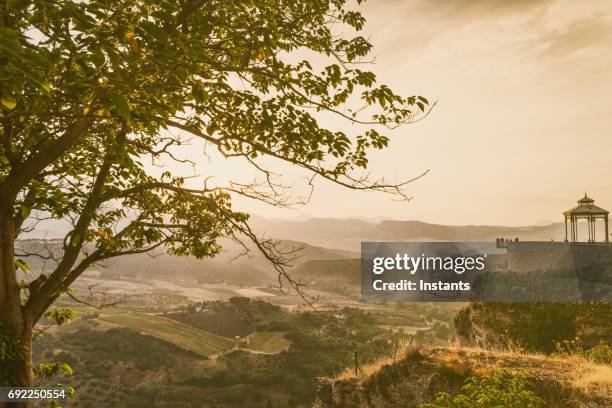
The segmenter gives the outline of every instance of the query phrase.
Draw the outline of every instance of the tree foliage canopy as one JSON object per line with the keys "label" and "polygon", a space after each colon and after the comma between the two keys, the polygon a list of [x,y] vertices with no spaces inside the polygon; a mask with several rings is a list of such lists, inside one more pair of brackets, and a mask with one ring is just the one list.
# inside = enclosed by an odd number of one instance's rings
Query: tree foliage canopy
{"label": "tree foliage canopy", "polygon": [[[402,185],[364,178],[359,171],[368,167],[367,151],[385,148],[390,140],[378,131],[417,120],[431,109],[427,100],[418,96],[403,97],[377,82],[374,74],[362,69],[372,47],[359,33],[366,20],[343,0],[82,0],[1,0],[0,5],[0,207],[4,215],[12,217],[16,237],[42,217],[72,220],[72,230],[65,238],[55,270],[38,286],[30,288],[25,310],[36,319],[91,264],[110,257],[163,247],[178,255],[213,256],[220,250],[219,237],[251,239],[281,270],[288,260],[267,241],[258,239],[247,224],[248,215],[231,209],[231,195],[238,194],[279,205],[285,203],[268,171],[257,162],[263,157],[272,157],[298,166],[317,176],[354,189],[385,191],[403,196]],[[178,133],[201,139],[225,157],[242,157],[261,175],[263,182],[199,188],[187,187],[185,178],[168,171],[156,177],[142,161],[181,160],[173,151],[185,141]],[[362,127],[361,133],[350,135],[320,126],[317,112],[328,112]],[[327,62],[320,68],[307,57],[314,54]],[[12,281],[5,275],[0,284]]]}

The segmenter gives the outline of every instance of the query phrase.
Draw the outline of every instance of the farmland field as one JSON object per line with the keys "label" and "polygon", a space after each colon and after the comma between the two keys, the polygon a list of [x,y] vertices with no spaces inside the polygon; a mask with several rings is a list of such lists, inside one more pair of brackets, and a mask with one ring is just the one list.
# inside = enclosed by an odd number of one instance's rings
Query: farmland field
{"label": "farmland field", "polygon": [[166,315],[167,318],[193,327],[197,329],[212,333],[221,336],[231,338],[238,336],[243,337],[251,333],[255,330],[254,324],[246,319],[228,310],[218,310],[206,312],[170,313]]}
{"label": "farmland field", "polygon": [[222,352],[234,347],[235,343],[231,340],[170,319],[155,315],[115,309],[112,312],[101,314],[99,320],[120,326],[129,328],[137,332],[144,333],[169,342],[183,348],[204,356],[208,356]]}
{"label": "farmland field", "polygon": [[255,332],[247,337],[247,349],[267,353],[277,353],[288,348],[291,343],[290,341],[284,338],[285,333],[279,332]]}

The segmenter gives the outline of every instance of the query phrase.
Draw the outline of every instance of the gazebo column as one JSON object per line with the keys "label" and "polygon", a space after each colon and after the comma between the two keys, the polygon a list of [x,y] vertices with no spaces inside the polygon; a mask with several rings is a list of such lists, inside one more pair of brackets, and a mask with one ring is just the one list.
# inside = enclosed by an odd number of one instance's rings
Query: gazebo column
{"label": "gazebo column", "polygon": [[565,242],[568,242],[568,231],[567,220],[567,216],[563,217],[565,218]]}
{"label": "gazebo column", "polygon": [[592,232],[591,229],[591,225],[590,216],[588,216],[586,217],[587,225],[587,229],[588,235],[587,242],[591,242],[591,236]]}
{"label": "gazebo column", "polygon": [[608,223],[608,217],[607,215],[604,219],[605,223],[605,242],[608,243],[609,243]]}
{"label": "gazebo column", "polygon": [[574,233],[573,242],[577,242],[578,233],[577,226],[577,218],[578,217],[574,216],[573,217]]}

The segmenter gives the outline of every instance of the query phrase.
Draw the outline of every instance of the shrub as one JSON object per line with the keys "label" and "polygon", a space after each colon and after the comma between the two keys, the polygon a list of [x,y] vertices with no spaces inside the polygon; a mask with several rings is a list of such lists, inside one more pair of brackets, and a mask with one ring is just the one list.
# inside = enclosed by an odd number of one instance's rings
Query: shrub
{"label": "shrub", "polygon": [[552,354],[553,356],[564,357],[576,355],[585,355],[581,340],[578,336],[572,339],[559,341],[554,343],[555,350]]}
{"label": "shrub", "polygon": [[[453,319],[455,330],[458,336],[464,338],[469,338],[472,327],[471,318],[471,309],[468,307],[464,307],[457,312]],[[476,307],[476,305],[473,306]]]}
{"label": "shrub", "polygon": [[481,377],[470,377],[462,388],[460,394],[452,396],[446,393],[438,393],[433,403],[426,404],[422,405],[422,408],[515,408],[538,408],[544,406],[544,401],[535,395],[530,389],[530,384],[524,374],[520,373],[515,374],[506,369],[502,369],[489,376]]}
{"label": "shrub", "polygon": [[592,348],[584,352],[585,357],[589,360],[597,364],[612,364],[612,346],[607,342],[602,340],[599,344]]}
{"label": "shrub", "polygon": [[576,355],[581,356],[590,361],[597,364],[612,364],[612,347],[608,342],[601,340],[597,345],[590,349],[584,349],[581,341],[577,336],[575,339],[566,341],[558,342],[555,345],[555,351],[554,355],[562,357]]}

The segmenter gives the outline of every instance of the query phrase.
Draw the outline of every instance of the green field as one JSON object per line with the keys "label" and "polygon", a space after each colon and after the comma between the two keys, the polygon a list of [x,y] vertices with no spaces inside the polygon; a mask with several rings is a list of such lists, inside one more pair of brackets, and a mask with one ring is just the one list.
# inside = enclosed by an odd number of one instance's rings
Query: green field
{"label": "green field", "polygon": [[221,309],[202,313],[187,312],[171,313],[166,314],[167,318],[182,324],[188,325],[197,329],[227,338],[233,339],[236,336],[245,337],[255,331],[255,325],[245,317],[236,314],[234,310],[225,310]]}
{"label": "green field", "polygon": [[255,332],[247,337],[247,349],[267,353],[278,353],[287,348],[291,342],[284,338],[285,333],[279,332]]}
{"label": "green field", "polygon": [[112,311],[107,311],[99,316],[99,320],[123,327],[126,327],[134,331],[147,334],[160,339],[174,344],[178,346],[204,356],[208,356],[223,352],[234,347],[236,343],[231,340],[161,316],[116,309]]}

